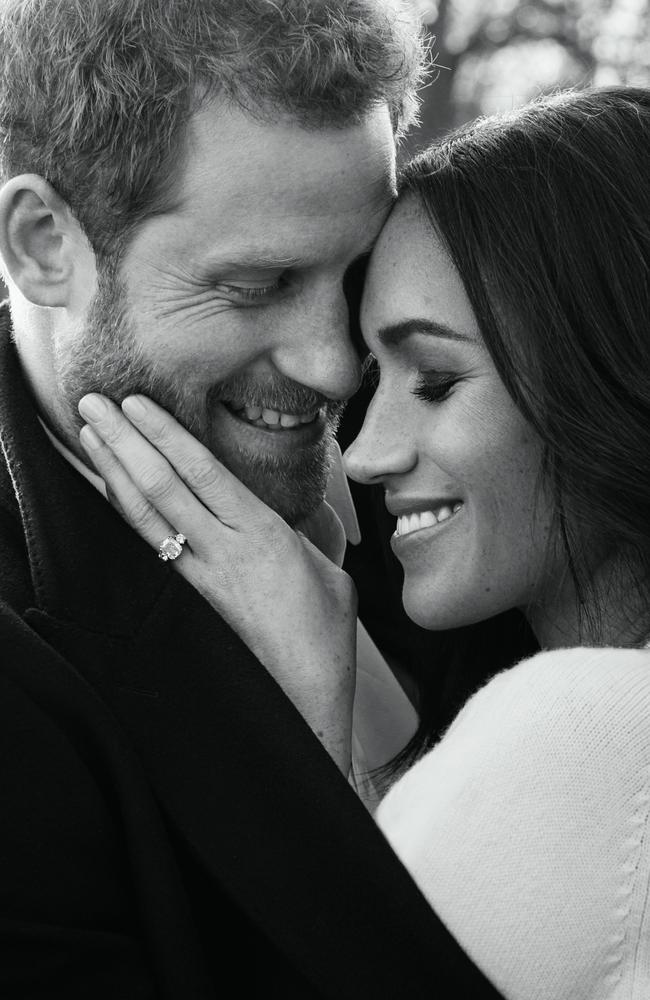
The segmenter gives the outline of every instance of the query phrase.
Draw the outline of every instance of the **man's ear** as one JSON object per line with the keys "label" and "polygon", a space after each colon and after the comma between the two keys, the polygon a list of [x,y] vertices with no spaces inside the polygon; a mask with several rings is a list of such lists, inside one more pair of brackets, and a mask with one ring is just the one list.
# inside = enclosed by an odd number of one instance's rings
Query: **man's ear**
{"label": "man's ear", "polygon": [[8,276],[26,299],[35,305],[47,307],[67,307],[75,300],[76,282],[85,266],[84,256],[93,253],[90,245],[67,204],[44,178],[35,174],[23,174],[8,181],[0,190],[0,252]]}

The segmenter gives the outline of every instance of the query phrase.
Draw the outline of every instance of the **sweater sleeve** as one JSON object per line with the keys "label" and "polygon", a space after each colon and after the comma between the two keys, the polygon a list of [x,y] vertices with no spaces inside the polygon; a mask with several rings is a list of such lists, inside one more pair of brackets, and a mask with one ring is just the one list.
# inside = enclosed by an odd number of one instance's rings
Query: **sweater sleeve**
{"label": "sweater sleeve", "polygon": [[650,996],[650,905],[647,899],[649,882],[650,658],[649,650],[575,649],[540,654],[495,677],[467,703],[440,743],[397,782],[381,804],[375,818],[391,844],[449,930],[507,999],[526,1000],[623,998],[637,1000]]}

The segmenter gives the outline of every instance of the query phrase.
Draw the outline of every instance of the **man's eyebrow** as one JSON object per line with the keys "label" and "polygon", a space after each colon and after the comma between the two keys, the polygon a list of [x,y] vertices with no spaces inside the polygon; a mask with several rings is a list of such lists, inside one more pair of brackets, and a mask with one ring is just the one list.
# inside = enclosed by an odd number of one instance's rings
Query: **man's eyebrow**
{"label": "man's eyebrow", "polygon": [[[215,269],[228,269],[240,267],[246,267],[263,270],[294,268],[304,266],[305,261],[298,257],[281,255],[264,248],[251,246],[234,249],[216,257],[210,259],[210,265]],[[367,260],[373,248],[374,242],[359,252],[349,267]]]}
{"label": "man's eyebrow", "polygon": [[300,264],[299,258],[279,255],[257,248],[251,247],[241,249],[218,258],[214,258],[211,262],[212,266],[219,269],[245,267],[265,270],[294,267]]}
{"label": "man's eyebrow", "polygon": [[414,334],[422,334],[465,343],[473,343],[474,339],[469,335],[453,329],[445,324],[422,318],[413,318],[382,327],[377,334],[379,341],[386,346],[395,346],[404,339]]}

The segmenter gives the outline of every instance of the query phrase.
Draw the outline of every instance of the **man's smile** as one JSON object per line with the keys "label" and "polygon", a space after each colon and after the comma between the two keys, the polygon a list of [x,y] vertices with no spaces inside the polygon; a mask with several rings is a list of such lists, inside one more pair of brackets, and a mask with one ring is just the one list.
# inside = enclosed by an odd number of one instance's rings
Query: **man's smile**
{"label": "man's smile", "polygon": [[[224,440],[226,435],[233,442],[238,440],[255,452],[280,456],[289,454],[298,449],[308,448],[321,441],[328,423],[327,411],[325,407],[307,414],[289,414],[266,408],[247,406],[235,411],[233,404],[221,401],[215,404],[212,414],[213,422],[213,430],[220,439]],[[287,424],[287,417],[292,421]]]}
{"label": "man's smile", "polygon": [[259,405],[247,405],[231,402],[224,402],[224,406],[234,415],[243,421],[265,430],[275,432],[299,428],[307,424],[312,424],[317,420],[321,410],[317,408],[307,412],[286,412]]}

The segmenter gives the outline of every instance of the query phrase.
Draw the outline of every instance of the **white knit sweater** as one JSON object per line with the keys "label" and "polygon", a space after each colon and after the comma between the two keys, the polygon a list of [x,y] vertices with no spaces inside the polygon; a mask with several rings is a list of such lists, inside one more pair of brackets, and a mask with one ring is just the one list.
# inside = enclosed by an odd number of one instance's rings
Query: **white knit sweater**
{"label": "white knit sweater", "polygon": [[480,968],[508,1000],[650,1000],[650,650],[592,649],[581,648],[540,654],[495,677],[467,703],[441,742],[393,786],[375,815],[383,831],[442,920]]}

